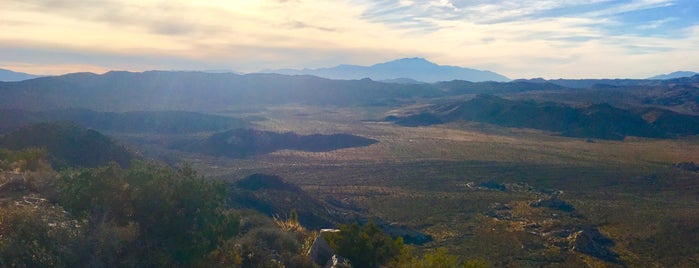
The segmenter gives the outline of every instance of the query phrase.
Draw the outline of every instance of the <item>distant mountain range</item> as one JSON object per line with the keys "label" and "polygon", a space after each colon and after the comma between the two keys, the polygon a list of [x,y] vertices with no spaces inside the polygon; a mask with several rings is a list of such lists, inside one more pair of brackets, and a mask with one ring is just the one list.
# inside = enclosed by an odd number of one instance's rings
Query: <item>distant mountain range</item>
{"label": "distant mountain range", "polygon": [[648,79],[661,80],[673,79],[677,78],[690,77],[699,74],[699,73],[690,71],[678,71],[668,74],[659,75],[648,78]]}
{"label": "distant mountain range", "polygon": [[29,79],[41,77],[42,76],[18,72],[17,72],[5,69],[0,69],[0,81],[11,82],[17,81],[21,81]]}
{"label": "distant mountain range", "polygon": [[417,96],[424,97],[442,97],[445,93],[430,84],[405,84],[383,83],[367,79],[361,80],[333,80],[310,76],[293,76],[274,74],[255,74],[239,75],[230,73],[218,74],[198,72],[177,72],[151,71],[140,73],[113,71],[101,75],[90,73],[76,73],[58,76],[45,77],[17,82],[0,82],[0,108],[36,111],[57,110],[69,108],[80,108],[103,112],[152,111],[210,111],[223,110],[235,105],[297,103],[319,105],[384,105]]}
{"label": "distant mountain range", "polygon": [[[634,89],[624,94],[644,94],[639,89],[651,90],[668,100],[658,104],[665,106],[685,106],[699,114],[699,103],[694,111],[699,76],[666,80],[518,80],[510,82],[480,82],[454,81],[434,83],[407,83],[381,82],[368,79],[356,80],[333,80],[306,75],[293,76],[276,74],[255,74],[239,75],[230,73],[218,74],[198,72],[176,72],[154,71],[139,73],[113,71],[103,74],[81,73],[44,77],[17,82],[0,82],[0,108],[33,111],[58,110],[72,108],[88,109],[99,112],[160,111],[221,111],[235,105],[300,103],[314,105],[346,105],[391,106],[418,98],[436,98],[468,94],[500,94],[549,91],[563,91],[580,88],[599,89],[623,88]],[[607,100],[591,94],[592,102]],[[643,96],[638,95],[636,102],[640,102]],[[605,90],[594,95],[613,91]],[[669,94],[681,94],[676,97]]]}
{"label": "distant mountain range", "polygon": [[274,73],[292,75],[311,75],[331,79],[354,80],[358,79],[369,78],[375,80],[404,81],[416,81],[432,83],[432,82],[458,80],[462,80],[474,82],[489,81],[505,82],[511,80],[502,75],[489,71],[479,70],[454,66],[449,66],[439,65],[422,58],[405,58],[369,66],[347,65],[340,65],[332,68],[306,69],[299,70],[291,69],[267,70],[264,73]]}

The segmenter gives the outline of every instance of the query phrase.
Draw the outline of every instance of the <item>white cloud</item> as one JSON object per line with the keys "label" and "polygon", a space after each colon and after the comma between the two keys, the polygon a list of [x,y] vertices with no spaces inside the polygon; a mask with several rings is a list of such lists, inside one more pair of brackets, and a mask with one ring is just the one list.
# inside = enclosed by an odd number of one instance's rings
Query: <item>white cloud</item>
{"label": "white cloud", "polygon": [[430,5],[438,7],[445,7],[457,12],[461,10],[455,6],[451,1],[445,0],[439,0],[437,1],[432,1],[431,0]]}
{"label": "white cloud", "polygon": [[[94,69],[235,69],[241,71],[255,71],[267,68],[294,67],[324,67],[343,63],[370,64],[400,57],[419,56],[426,57],[439,63],[494,70],[511,77],[595,77],[618,76],[644,77],[655,71],[666,73],[684,67],[699,66],[697,28],[679,30],[681,39],[646,37],[636,34],[609,35],[603,27],[618,23],[607,15],[667,5],[670,1],[632,1],[621,5],[614,1],[533,1],[473,1],[345,0],[323,1],[316,0],[160,1],[20,1],[8,1],[0,14],[0,66],[16,65],[22,68],[39,68],[41,64],[63,66],[66,70],[78,66]],[[28,55],[9,55],[2,51],[18,51],[42,50],[45,56],[67,60],[61,64]],[[650,28],[668,23],[671,19],[660,19],[636,28]],[[676,69],[668,59],[675,59]],[[57,68],[44,68],[57,72]]]}

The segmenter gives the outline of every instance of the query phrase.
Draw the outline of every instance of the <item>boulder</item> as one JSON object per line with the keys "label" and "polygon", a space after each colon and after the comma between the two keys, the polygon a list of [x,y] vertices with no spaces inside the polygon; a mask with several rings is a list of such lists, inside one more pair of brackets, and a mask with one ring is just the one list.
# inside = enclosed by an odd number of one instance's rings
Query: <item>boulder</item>
{"label": "boulder", "polygon": [[570,251],[576,251],[609,262],[621,264],[618,254],[609,249],[609,247],[614,245],[613,241],[602,234],[595,227],[586,226],[580,230],[572,233],[568,238]]}
{"label": "boulder", "polygon": [[531,203],[530,204],[531,207],[544,207],[561,211],[567,212],[571,212],[575,210],[573,206],[566,202],[556,197],[552,197],[548,198],[543,198],[538,200]]}
{"label": "boulder", "polygon": [[335,254],[334,250],[330,246],[328,242],[323,238],[323,233],[328,232],[333,232],[338,230],[330,229],[323,229],[314,241],[309,250],[308,255],[312,261],[319,265],[326,265],[328,262]]}
{"label": "boulder", "polygon": [[325,268],[352,268],[351,264],[350,264],[349,260],[348,260],[341,256],[335,255],[333,255],[328,261],[325,266],[322,267]]}
{"label": "boulder", "polygon": [[9,181],[1,185],[0,186],[0,195],[3,195],[13,193],[21,193],[25,194],[30,193],[36,193],[37,189],[31,184],[21,175],[16,175],[12,174],[13,175],[9,180]]}

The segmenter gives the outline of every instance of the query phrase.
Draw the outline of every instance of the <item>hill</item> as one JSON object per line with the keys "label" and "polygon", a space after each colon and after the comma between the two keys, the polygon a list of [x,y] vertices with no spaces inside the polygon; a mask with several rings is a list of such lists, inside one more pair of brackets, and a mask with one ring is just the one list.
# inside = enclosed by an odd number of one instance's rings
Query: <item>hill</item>
{"label": "hill", "polygon": [[10,70],[4,69],[0,69],[0,81],[10,82],[17,81],[21,81],[40,77],[42,76],[19,72],[15,72]]}
{"label": "hill", "polygon": [[61,122],[59,123],[41,123],[29,125],[1,137],[0,138],[0,147],[15,150],[21,150],[34,147],[45,148],[50,156],[52,165],[58,168],[69,167],[95,167],[105,165],[112,161],[118,162],[121,166],[128,166],[135,156],[124,147],[116,143],[108,137],[94,130],[84,128],[68,122]]}
{"label": "hill", "polygon": [[453,81],[450,81],[435,83],[434,86],[447,94],[452,96],[456,95],[471,94],[506,94],[533,91],[559,91],[567,88],[547,81],[516,80],[509,82],[473,82],[458,80]]}
{"label": "hill", "polygon": [[296,185],[286,182],[280,177],[272,175],[258,174],[254,174],[230,184],[229,205],[239,209],[243,208],[252,209],[271,216],[287,217],[292,210],[296,210],[299,221],[303,226],[314,229],[330,228],[336,226],[338,219],[331,215],[327,206],[315,198],[311,196]]}
{"label": "hill", "polygon": [[514,81],[523,81],[537,83],[551,83],[565,88],[578,89],[603,88],[616,87],[614,88],[625,87],[652,87],[677,83],[688,84],[693,83],[697,83],[697,73],[687,72],[680,72],[676,74],[675,73],[665,76],[659,76],[646,79],[553,79],[547,80],[539,78],[529,79],[519,79]]}
{"label": "hill", "polygon": [[493,72],[460,67],[439,65],[422,58],[405,58],[369,66],[347,65],[340,65],[335,67],[329,68],[294,70],[292,69],[270,70],[264,72],[292,75],[312,75],[332,79],[355,79],[370,78],[376,80],[390,80],[405,79],[426,82],[432,82],[458,80],[463,80],[475,82],[486,81],[497,81],[501,82],[510,81],[507,77]]}
{"label": "hill", "polygon": [[201,140],[187,140],[175,142],[169,147],[180,150],[207,154],[215,156],[224,156],[232,158],[243,158],[249,156],[270,153],[275,151],[287,149],[314,152],[323,152],[355,147],[367,146],[379,142],[375,140],[348,134],[340,134],[324,135],[320,134],[304,135],[299,135],[293,132],[281,133],[249,129],[236,129],[227,131],[216,133],[205,139]]}
{"label": "hill", "polygon": [[699,74],[699,73],[688,71],[677,71],[669,74],[656,75],[647,79],[656,80],[662,80],[673,79],[677,78],[690,77]]}
{"label": "hill", "polygon": [[656,138],[665,138],[680,135],[692,135],[699,134],[699,128],[695,127],[694,122],[699,122],[699,117],[695,116],[680,114],[668,110],[658,109],[648,109],[641,111],[634,111],[622,109],[606,104],[595,104],[579,108],[572,107],[554,103],[537,103],[532,101],[516,100],[509,100],[489,95],[480,95],[466,101],[457,101],[444,104],[434,105],[410,115],[400,116],[390,116],[386,119],[402,126],[420,126],[446,123],[461,120],[488,123],[507,127],[530,128],[556,132],[563,136],[620,140],[627,136],[634,136]]}
{"label": "hill", "polygon": [[251,209],[272,216],[284,218],[288,217],[291,211],[296,211],[300,223],[305,227],[317,230],[336,227],[338,224],[358,222],[366,223],[373,220],[383,231],[394,237],[402,237],[407,244],[423,244],[432,240],[431,237],[411,228],[404,226],[397,226],[378,217],[366,215],[357,207],[349,207],[338,200],[331,198],[327,198],[323,201],[305,191],[299,187],[275,175],[259,174],[254,174],[245,178],[229,184],[229,205],[238,209]]}
{"label": "hill", "polygon": [[178,134],[213,131],[219,131],[234,128],[249,127],[249,122],[238,118],[183,111],[139,111],[119,113],[99,112],[83,109],[65,109],[61,110],[42,111],[36,112],[20,110],[0,110],[0,133],[8,132],[32,123],[60,121],[70,121],[84,127],[108,132],[131,133]]}

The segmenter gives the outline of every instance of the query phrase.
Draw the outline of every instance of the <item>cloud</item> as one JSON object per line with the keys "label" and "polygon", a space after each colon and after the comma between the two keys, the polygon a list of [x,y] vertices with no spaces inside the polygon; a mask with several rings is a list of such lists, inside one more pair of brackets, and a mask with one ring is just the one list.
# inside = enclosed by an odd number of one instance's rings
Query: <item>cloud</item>
{"label": "cloud", "polygon": [[665,74],[680,66],[684,69],[699,65],[692,55],[699,51],[698,7],[693,0],[519,0],[432,0],[424,1],[402,0],[208,0],[196,1],[174,0],[169,1],[107,0],[96,1],[74,0],[6,0],[0,12],[0,65],[7,67],[10,63],[37,69],[39,65],[76,66],[137,70],[158,69],[234,69],[240,71],[255,71],[267,68],[327,67],[343,63],[367,65],[400,57],[422,56],[439,63],[493,70],[514,78],[532,76],[577,77],[626,76],[647,77],[660,67]]}
{"label": "cloud", "polygon": [[292,28],[300,29],[307,28],[315,29],[323,31],[331,32],[336,31],[336,29],[325,27],[320,26],[316,26],[299,21],[293,20],[295,21],[290,21],[285,24],[284,25],[284,26]]}

